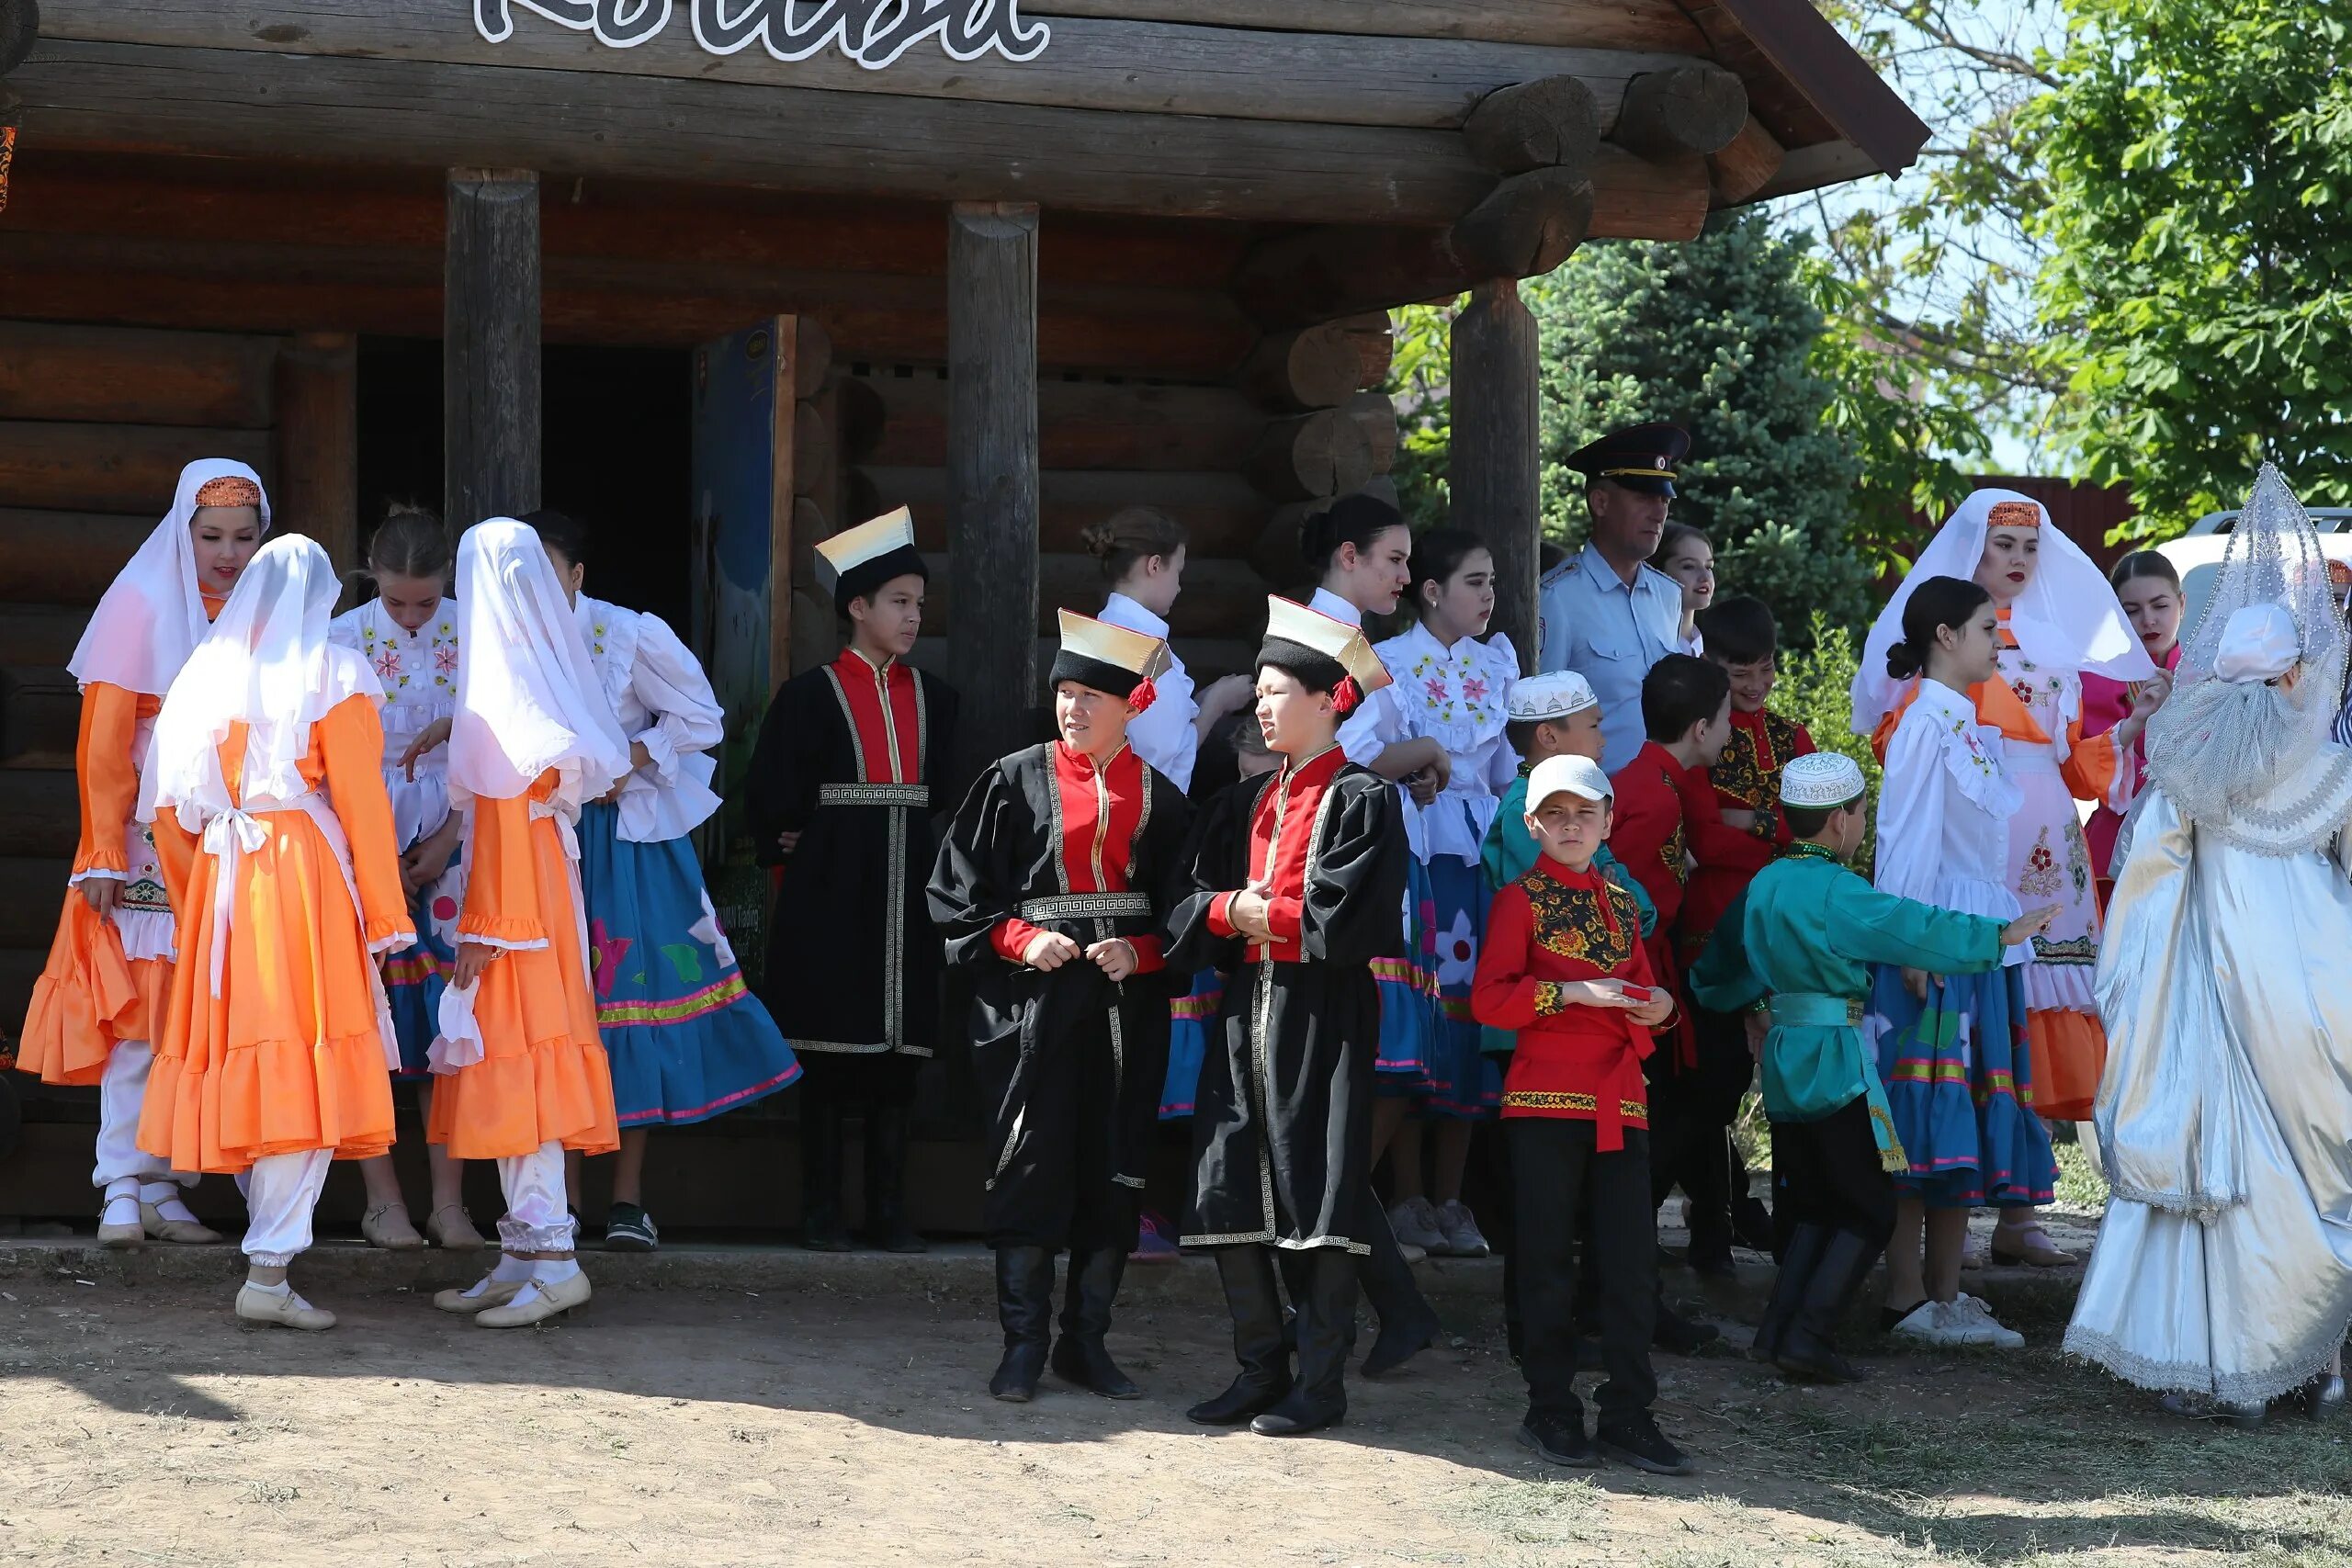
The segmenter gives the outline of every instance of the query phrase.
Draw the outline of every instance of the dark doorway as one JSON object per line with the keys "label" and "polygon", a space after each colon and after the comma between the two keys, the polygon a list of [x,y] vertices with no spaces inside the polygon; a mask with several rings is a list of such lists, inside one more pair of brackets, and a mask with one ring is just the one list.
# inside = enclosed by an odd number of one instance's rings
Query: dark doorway
{"label": "dark doorway", "polygon": [[[591,538],[587,592],[659,615],[684,636],[689,605],[692,407],[689,350],[547,345],[543,359],[543,492],[546,503],[582,522]],[[443,492],[442,356],[439,340],[366,338],[360,343],[357,388],[359,510],[363,540],[391,502],[407,501],[438,508]]]}

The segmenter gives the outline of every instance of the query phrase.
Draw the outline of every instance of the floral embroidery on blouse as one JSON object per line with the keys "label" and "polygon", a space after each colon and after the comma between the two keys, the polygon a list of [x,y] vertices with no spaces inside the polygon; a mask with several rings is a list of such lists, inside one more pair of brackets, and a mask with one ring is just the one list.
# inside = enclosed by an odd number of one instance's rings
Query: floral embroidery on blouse
{"label": "floral embroidery on blouse", "polygon": [[1418,654],[1408,673],[1419,682],[1424,706],[1440,723],[1473,723],[1485,729],[1502,714],[1502,706],[1495,698],[1493,684],[1483,676],[1481,658],[1486,649],[1473,638],[1464,637],[1450,649],[1429,649]]}
{"label": "floral embroidery on blouse", "polygon": [[1592,964],[1608,974],[1631,959],[1639,928],[1639,910],[1631,895],[1604,878],[1600,891],[1608,899],[1609,919],[1595,890],[1567,886],[1539,868],[1521,878],[1519,885],[1530,899],[1532,929],[1539,945],[1557,955]]}
{"label": "floral embroidery on blouse", "polygon": [[[413,675],[421,677],[429,671],[423,649],[430,648],[430,670],[434,685],[446,689],[453,687],[458,666],[459,642],[454,620],[445,615],[435,618],[429,640],[424,627],[408,633],[396,626],[379,627],[376,620],[381,610],[371,604],[372,613],[362,618],[359,630],[362,652],[390,692],[406,690]],[[412,665],[411,649],[417,655]]]}

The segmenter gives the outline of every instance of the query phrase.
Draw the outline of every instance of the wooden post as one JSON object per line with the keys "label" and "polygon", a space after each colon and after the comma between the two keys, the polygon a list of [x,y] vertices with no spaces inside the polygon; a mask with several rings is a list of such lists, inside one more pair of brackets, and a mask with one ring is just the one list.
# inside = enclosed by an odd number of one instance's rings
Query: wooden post
{"label": "wooden post", "polygon": [[1030,203],[958,203],[951,207],[947,273],[949,360],[947,454],[950,553],[961,606],[949,629],[950,667],[959,693],[965,778],[1024,740],[1023,718],[1038,698],[1035,646],[1038,621],[1037,207]]}
{"label": "wooden post", "polygon": [[1510,636],[1525,673],[1535,669],[1540,518],[1538,337],[1534,319],[1521,300],[1516,279],[1504,278],[1478,283],[1452,327],[1453,432],[1449,470],[1452,522],[1483,536],[1494,558],[1498,595],[1492,627]]}
{"label": "wooden post", "polygon": [[275,376],[277,494],[273,498],[277,516],[288,529],[307,533],[325,547],[349,592],[350,574],[360,565],[357,508],[356,338],[346,333],[301,333],[288,340],[278,355]]}
{"label": "wooden post", "polygon": [[489,516],[520,514],[540,505],[542,482],[541,257],[537,175],[528,170],[459,169],[448,172],[444,321],[445,522],[454,536]]}

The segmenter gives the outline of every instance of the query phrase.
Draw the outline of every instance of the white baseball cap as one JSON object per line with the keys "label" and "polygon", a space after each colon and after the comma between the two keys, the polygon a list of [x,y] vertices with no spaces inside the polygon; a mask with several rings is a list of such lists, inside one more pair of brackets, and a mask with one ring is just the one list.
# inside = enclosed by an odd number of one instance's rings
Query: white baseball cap
{"label": "white baseball cap", "polygon": [[1613,801],[1613,788],[1607,774],[1596,761],[1579,755],[1563,754],[1551,757],[1536,764],[1529,776],[1526,810],[1533,813],[1551,796],[1565,791],[1592,801]]}

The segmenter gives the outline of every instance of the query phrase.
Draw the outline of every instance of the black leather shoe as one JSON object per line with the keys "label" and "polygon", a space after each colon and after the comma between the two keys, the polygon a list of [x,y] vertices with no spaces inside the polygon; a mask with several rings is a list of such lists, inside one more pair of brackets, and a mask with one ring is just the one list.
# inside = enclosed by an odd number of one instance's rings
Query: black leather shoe
{"label": "black leather shoe", "polygon": [[1266,1248],[1252,1244],[1217,1248],[1216,1255],[1221,1281],[1233,1324],[1235,1348],[1241,1371],[1223,1393],[1188,1408],[1187,1418],[1207,1426],[1238,1426],[1283,1402],[1294,1386],[1272,1259]]}
{"label": "black leather shoe", "polygon": [[1832,1235],[1826,1226],[1807,1224],[1793,1230],[1778,1272],[1772,1292],[1749,1352],[1751,1359],[1769,1362],[1775,1359],[1783,1336],[1804,1302],[1806,1290]]}
{"label": "black leather shoe", "polygon": [[1269,1382],[1248,1371],[1239,1374],[1223,1393],[1188,1408],[1186,1414],[1189,1420],[1206,1426],[1233,1427],[1250,1422],[1252,1418],[1282,1403],[1292,1390],[1288,1371],[1284,1369],[1280,1382]]}
{"label": "black leather shoe", "polygon": [[903,1191],[910,1141],[910,1111],[905,1106],[876,1106],[868,1111],[865,1127],[867,1224],[870,1241],[880,1249],[898,1254],[927,1253],[927,1244],[914,1229],[905,1209]]}
{"label": "black leather shoe", "polygon": [[1250,1430],[1259,1435],[1279,1437],[1300,1436],[1338,1425],[1345,1416],[1346,1407],[1343,1396],[1334,1400],[1317,1399],[1301,1384],[1295,1384],[1287,1397],[1250,1420]]}
{"label": "black leather shoe", "polygon": [[1646,1411],[1634,1416],[1617,1420],[1603,1419],[1595,1436],[1599,1449],[1632,1466],[1653,1474],[1681,1476],[1695,1473],[1694,1464],[1665,1437]]}
{"label": "black leather shoe", "polygon": [[804,1099],[800,1128],[802,1160],[803,1219],[802,1245],[806,1249],[825,1252],[844,1252],[852,1250],[840,1216],[843,1153],[843,1116],[839,1103],[825,1100]]}
{"label": "black leather shoe", "polygon": [[1427,1316],[1396,1325],[1384,1316],[1376,1339],[1359,1367],[1364,1376],[1378,1377],[1399,1370],[1419,1353],[1434,1346],[1442,1326],[1435,1311],[1423,1306]]}
{"label": "black leather shoe", "polygon": [[1143,1391],[1114,1362],[1105,1345],[1112,1306],[1128,1257],[1124,1248],[1102,1248],[1071,1257],[1061,1334],[1053,1349],[1051,1366],[1057,1374],[1103,1397],[1120,1400],[1140,1399]]}
{"label": "black leather shoe", "polygon": [[1594,1468],[1602,1464],[1601,1457],[1587,1436],[1580,1419],[1572,1420],[1562,1416],[1531,1415],[1517,1430],[1516,1441],[1550,1463],[1580,1468]]}
{"label": "black leather shoe", "polygon": [[1252,1419],[1251,1430],[1264,1436],[1296,1436],[1336,1425],[1346,1415],[1344,1375],[1358,1284],[1355,1258],[1339,1248],[1318,1248],[1307,1253],[1299,1267],[1306,1287],[1297,1303],[1297,1376],[1287,1396]]}
{"label": "black leather shoe", "polygon": [[1355,1263],[1363,1293],[1379,1319],[1379,1334],[1361,1365],[1363,1375],[1377,1377],[1399,1370],[1416,1355],[1434,1345],[1442,1325],[1419,1290],[1410,1265],[1404,1260],[1384,1213],[1375,1201],[1367,1201],[1367,1209],[1375,1217],[1368,1228],[1371,1252]]}
{"label": "black leather shoe", "polygon": [[[1838,1354],[1835,1345],[1836,1331],[1877,1256],[1878,1247],[1853,1233],[1840,1230],[1818,1243],[1818,1260],[1804,1283],[1803,1298],[1776,1346],[1774,1361],[1791,1381],[1845,1383],[1866,1381],[1868,1373]],[[1792,1254],[1801,1246],[1801,1231],[1791,1242]]]}
{"label": "black leather shoe", "polygon": [[1052,1314],[1051,1300],[1054,1253],[1046,1247],[1022,1246],[996,1248],[996,1274],[999,1316],[1004,1337],[1005,1351],[989,1389],[993,1396],[1011,1403],[1025,1403],[1034,1398],[1047,1359]]}

